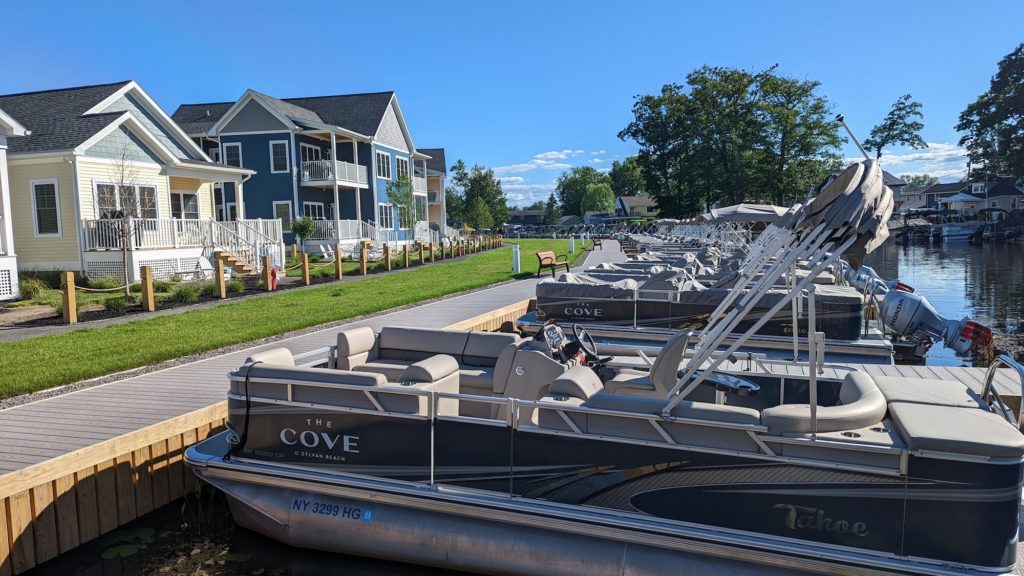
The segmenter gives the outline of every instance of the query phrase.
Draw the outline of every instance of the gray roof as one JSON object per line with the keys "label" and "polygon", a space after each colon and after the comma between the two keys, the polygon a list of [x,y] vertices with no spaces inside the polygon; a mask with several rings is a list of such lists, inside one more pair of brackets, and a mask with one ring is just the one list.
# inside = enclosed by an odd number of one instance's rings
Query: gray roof
{"label": "gray roof", "polygon": [[448,173],[447,172],[444,148],[417,148],[417,151],[431,157],[430,159],[426,161],[427,169],[444,174]]}
{"label": "gray roof", "polygon": [[891,188],[896,188],[906,186],[906,182],[901,179],[893,174],[887,171],[883,170],[883,177],[884,185],[888,186]]}
{"label": "gray roof", "polygon": [[126,85],[129,81],[108,84],[5,95],[0,95],[0,107],[32,133],[27,136],[9,140],[9,150],[11,154],[60,151],[73,149],[90,138],[123,114],[123,112],[83,115],[87,111]]}
{"label": "gray roof", "polygon": [[[374,93],[279,99],[258,93],[281,113],[294,119],[320,122],[339,127],[361,134],[370,136],[375,135],[394,92],[387,91]],[[171,117],[190,135],[206,134],[213,125],[224,115],[234,102],[194,104],[182,104]]]}

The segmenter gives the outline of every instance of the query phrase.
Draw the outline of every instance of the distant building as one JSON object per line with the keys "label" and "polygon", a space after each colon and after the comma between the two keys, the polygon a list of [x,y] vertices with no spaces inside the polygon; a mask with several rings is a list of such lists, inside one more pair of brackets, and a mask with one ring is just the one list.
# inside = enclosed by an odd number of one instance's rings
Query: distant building
{"label": "distant building", "polygon": [[996,208],[1008,211],[1024,209],[1024,191],[1014,185],[1012,178],[1005,177],[986,182],[965,183],[961,182],[937,184],[924,189],[910,192],[904,195],[904,201],[899,210],[903,211],[913,209],[940,209],[944,207],[944,200],[957,194],[964,193],[978,198],[979,202],[975,204],[966,203],[961,207],[965,212],[969,213],[986,208]]}
{"label": "distant building", "polygon": [[511,225],[540,225],[544,224],[544,218],[545,210],[541,209],[532,209],[528,210],[510,210],[508,224]]}
{"label": "distant building", "polygon": [[654,199],[644,196],[621,196],[615,199],[615,216],[622,217],[657,218],[659,213],[657,203]]}

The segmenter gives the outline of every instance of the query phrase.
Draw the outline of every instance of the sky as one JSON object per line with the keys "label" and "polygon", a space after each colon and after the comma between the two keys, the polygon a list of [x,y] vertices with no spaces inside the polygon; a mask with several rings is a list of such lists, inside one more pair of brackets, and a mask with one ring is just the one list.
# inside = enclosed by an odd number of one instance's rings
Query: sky
{"label": "sky", "polygon": [[[619,141],[616,134],[630,121],[634,95],[654,93],[704,64],[759,70],[778,63],[781,74],[823,83],[820,89],[863,141],[900,95],[910,93],[924,105],[926,150],[888,149],[882,165],[896,174],[929,173],[953,181],[964,175],[966,164],[954,126],[960,111],[986,89],[998,61],[1024,40],[1024,2],[987,0],[970,6],[946,0],[855,3],[819,1],[763,2],[606,1],[414,2],[283,2],[279,1],[53,2],[38,0],[5,4],[4,58],[0,58],[0,94],[94,84],[134,79],[170,114],[182,103],[233,101],[249,87],[280,98],[395,90],[417,148],[445,147],[449,165],[458,159],[495,169],[513,206],[547,197],[560,173],[572,166],[589,165],[602,170],[637,151],[636,143]],[[849,144],[844,155],[855,158],[857,150]]]}

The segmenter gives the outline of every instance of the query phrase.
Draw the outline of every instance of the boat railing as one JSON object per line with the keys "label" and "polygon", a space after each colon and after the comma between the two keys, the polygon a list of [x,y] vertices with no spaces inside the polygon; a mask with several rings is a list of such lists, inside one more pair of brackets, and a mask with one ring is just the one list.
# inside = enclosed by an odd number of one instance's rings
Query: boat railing
{"label": "boat railing", "polygon": [[999,368],[1004,367],[1011,368],[1016,371],[1020,383],[1024,386],[1024,366],[1008,355],[1000,355],[991,362],[986,372],[982,397],[996,412],[1019,430],[1024,426],[1024,401],[1016,412],[1002,399],[995,385],[994,380]]}

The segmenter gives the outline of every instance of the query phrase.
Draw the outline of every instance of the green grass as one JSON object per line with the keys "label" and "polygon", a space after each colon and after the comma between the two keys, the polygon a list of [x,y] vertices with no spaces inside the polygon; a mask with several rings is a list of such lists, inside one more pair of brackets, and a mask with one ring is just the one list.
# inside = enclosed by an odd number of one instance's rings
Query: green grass
{"label": "green grass", "polygon": [[[506,248],[478,253],[461,261],[423,266],[398,274],[371,277],[357,282],[343,281],[305,290],[287,291],[267,297],[249,298],[208,308],[99,328],[85,329],[0,344],[0,397],[8,397],[147,365],[174,358],[271,336],[316,325],[372,313],[512,279],[510,250]],[[561,254],[568,251],[568,240],[525,240],[520,240],[523,277],[532,275],[536,264],[536,252],[549,249]],[[580,249],[569,257],[574,261],[584,252]]]}

